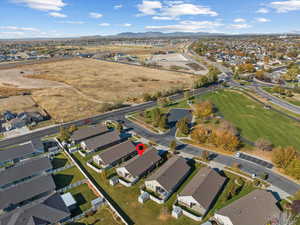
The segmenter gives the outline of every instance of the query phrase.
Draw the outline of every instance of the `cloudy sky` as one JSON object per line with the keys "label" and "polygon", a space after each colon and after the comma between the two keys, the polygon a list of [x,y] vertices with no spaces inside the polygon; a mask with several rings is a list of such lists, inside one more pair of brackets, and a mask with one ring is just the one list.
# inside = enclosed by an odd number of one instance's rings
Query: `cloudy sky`
{"label": "cloudy sky", "polygon": [[188,0],[168,1],[163,0],[159,1],[144,0],[0,0],[0,38],[48,37],[69,37],[91,35],[108,35],[123,32],[143,32],[148,31],[177,32],[219,32],[231,34],[234,33],[264,33],[287,32],[300,32],[300,0],[251,0],[247,1],[243,0]]}

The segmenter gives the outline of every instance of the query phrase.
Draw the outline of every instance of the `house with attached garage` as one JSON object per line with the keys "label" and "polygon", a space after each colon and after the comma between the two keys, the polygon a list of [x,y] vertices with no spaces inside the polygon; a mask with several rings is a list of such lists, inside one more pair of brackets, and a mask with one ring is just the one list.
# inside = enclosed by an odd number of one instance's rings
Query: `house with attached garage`
{"label": "house with attached garage", "polygon": [[157,171],[146,179],[145,183],[145,187],[146,191],[153,192],[159,199],[166,200],[182,183],[189,174],[191,168],[185,159],[181,157],[177,156],[172,156],[169,160],[162,165]]}
{"label": "house with attached garage", "polygon": [[94,126],[90,126],[82,128],[81,128],[73,132],[71,136],[71,141],[72,139],[73,144],[77,144],[80,143],[80,142],[93,137],[103,134],[109,131],[107,127],[105,125],[101,124],[98,124]]}
{"label": "house with attached garage", "polygon": [[161,163],[163,159],[162,158],[159,154],[157,150],[153,148],[150,148],[145,151],[143,155],[134,157],[116,169],[118,176],[122,179],[126,180],[127,182],[134,183],[138,181],[141,177],[149,173],[154,169]]}
{"label": "house with attached garage", "polygon": [[118,164],[131,158],[137,154],[137,152],[135,148],[135,145],[129,140],[122,143],[116,145],[94,156],[93,157],[93,162],[102,168],[109,168],[114,166]]}
{"label": "house with attached garage", "polygon": [[247,195],[237,200],[221,209],[215,213],[214,219],[218,224],[223,225],[263,225],[271,224],[276,221],[279,217],[281,212],[277,205],[277,201],[271,192],[264,190],[257,190],[259,189],[253,191]]}
{"label": "house with attached garage", "polygon": [[101,135],[90,138],[83,141],[81,141],[81,146],[87,153],[91,153],[96,151],[105,149],[114,145],[118,144],[122,142],[122,137],[121,139],[120,134],[118,131],[114,130],[115,131],[108,132]]}
{"label": "house with attached garage", "polygon": [[221,176],[218,172],[212,169],[207,167],[202,167],[193,178],[177,196],[177,204],[190,211],[195,212],[200,215],[203,216],[211,209],[218,195],[221,191],[226,181],[226,177]]}

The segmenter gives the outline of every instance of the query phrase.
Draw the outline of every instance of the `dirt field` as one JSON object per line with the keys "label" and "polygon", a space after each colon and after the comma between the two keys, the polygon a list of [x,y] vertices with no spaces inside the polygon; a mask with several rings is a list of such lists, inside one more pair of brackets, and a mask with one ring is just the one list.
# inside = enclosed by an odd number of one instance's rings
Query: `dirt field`
{"label": "dirt field", "polygon": [[193,80],[193,76],[177,73],[141,67],[113,63],[90,59],[74,59],[63,61],[32,65],[27,65],[17,69],[24,71],[30,71],[25,76],[21,76],[16,72],[14,79],[4,80],[14,85],[18,85],[19,88],[27,88],[31,87],[32,97],[37,104],[42,108],[47,111],[56,122],[68,121],[82,118],[101,113],[107,107],[107,103],[114,103],[125,102],[133,98],[140,98],[144,92],[153,94],[157,92],[179,87],[190,87]]}
{"label": "dirt field", "polygon": [[35,75],[31,75],[30,78],[35,78],[44,79],[61,82],[71,86],[75,88],[87,96],[96,100],[106,102],[113,102],[126,101],[128,97],[140,97],[144,93],[154,93],[178,87],[188,87],[192,84],[193,77],[189,75],[141,67],[120,64],[90,59],[76,59],[72,60],[54,63],[38,64],[40,65],[31,66],[31,69],[36,72]]}
{"label": "dirt field", "polygon": [[10,110],[10,111],[19,113],[25,111],[40,111],[40,109],[33,100],[30,96],[13,96],[11,97],[0,99],[0,111],[1,115],[4,111]]}

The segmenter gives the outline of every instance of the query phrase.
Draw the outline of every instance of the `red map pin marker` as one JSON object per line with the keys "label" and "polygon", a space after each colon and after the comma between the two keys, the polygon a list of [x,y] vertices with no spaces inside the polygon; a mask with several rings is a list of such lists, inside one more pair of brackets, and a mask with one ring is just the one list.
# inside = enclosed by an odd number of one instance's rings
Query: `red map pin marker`
{"label": "red map pin marker", "polygon": [[136,146],[136,151],[137,151],[139,156],[142,156],[143,154],[146,149],[145,145],[141,143]]}

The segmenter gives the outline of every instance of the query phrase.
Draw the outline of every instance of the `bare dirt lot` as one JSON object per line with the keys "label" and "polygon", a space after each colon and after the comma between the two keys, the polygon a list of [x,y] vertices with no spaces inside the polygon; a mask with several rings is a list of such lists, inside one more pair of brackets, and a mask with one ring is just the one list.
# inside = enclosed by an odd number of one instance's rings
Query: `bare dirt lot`
{"label": "bare dirt lot", "polygon": [[145,93],[154,93],[178,87],[188,87],[192,84],[193,77],[189,75],[147,68],[102,61],[90,59],[75,59],[67,61],[42,64],[31,66],[31,68],[35,73],[29,76],[31,78],[35,78],[61,82],[71,86],[75,88],[86,95],[99,101],[108,102],[126,101],[128,97],[139,97]]}
{"label": "bare dirt lot", "polygon": [[13,96],[11,97],[0,99],[0,113],[4,113],[3,112],[8,110],[10,111],[19,113],[25,111],[40,111],[40,108],[39,108],[31,97],[32,96]]}
{"label": "bare dirt lot", "polygon": [[[2,81],[21,88],[29,88],[32,93],[32,97],[37,104],[48,112],[55,121],[60,122],[64,122],[97,114],[105,111],[106,103],[113,103],[126,102],[130,99],[135,98],[140,99],[144,93],[148,93],[153,94],[159,91],[164,91],[180,87],[190,87],[193,81],[193,76],[174,72],[162,71],[155,69],[148,68],[101,61],[92,59],[73,59],[64,61],[22,66],[15,71],[15,75],[10,71],[8,71],[12,74],[10,79],[2,77]],[[28,71],[28,73],[20,75],[20,71]]]}

